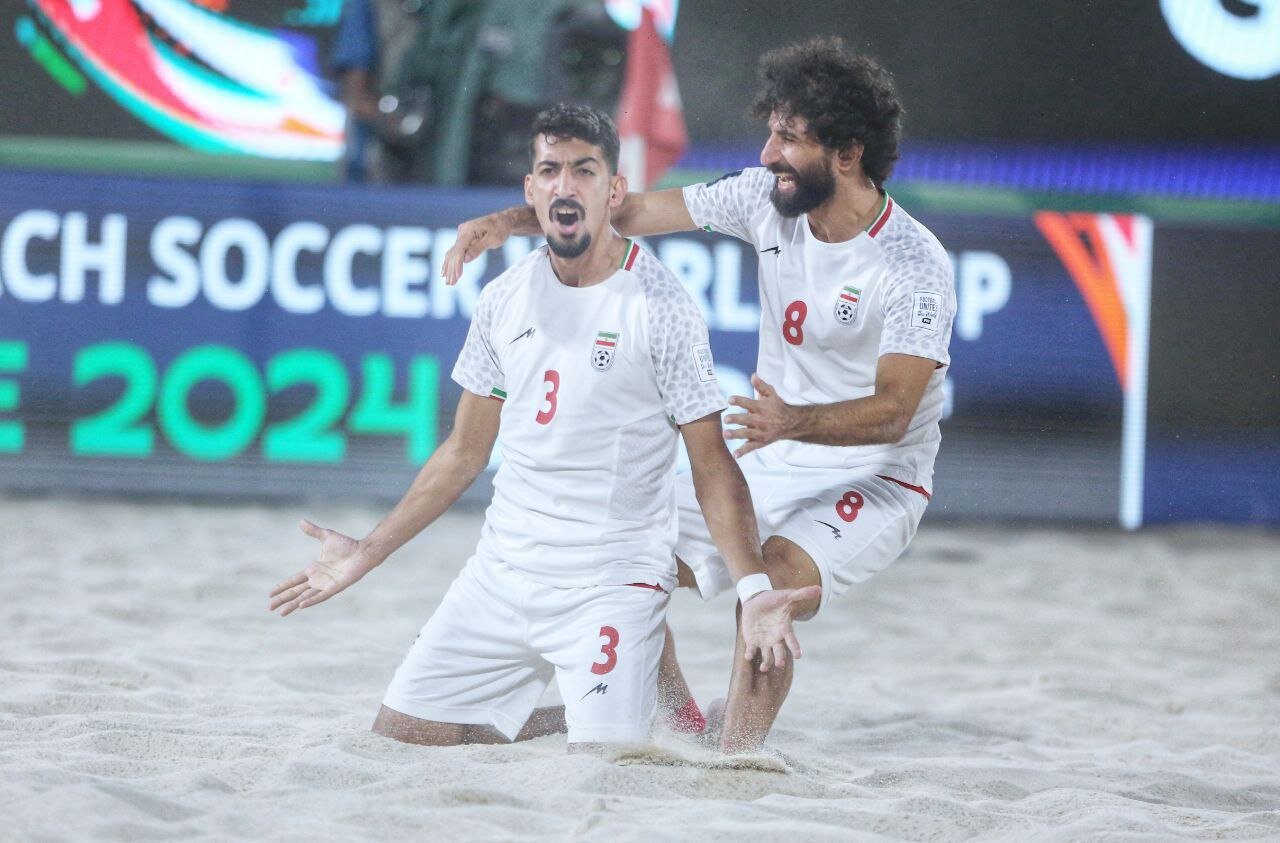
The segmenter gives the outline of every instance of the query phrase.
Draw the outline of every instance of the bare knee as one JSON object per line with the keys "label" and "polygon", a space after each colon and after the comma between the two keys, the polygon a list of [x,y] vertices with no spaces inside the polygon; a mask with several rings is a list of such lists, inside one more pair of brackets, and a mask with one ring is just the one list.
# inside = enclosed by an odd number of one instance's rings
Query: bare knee
{"label": "bare knee", "polygon": [[459,745],[465,741],[466,726],[460,724],[446,723],[416,718],[391,709],[384,705],[380,710],[371,728],[372,733],[398,741],[427,746],[448,746]]}
{"label": "bare knee", "polygon": [[793,542],[779,536],[772,536],[763,544],[762,551],[766,570],[775,588],[799,588],[812,585],[820,585],[821,579],[817,565],[806,552]]}
{"label": "bare knee", "polygon": [[[772,536],[763,544],[762,551],[766,571],[774,588],[783,589],[795,589],[822,584],[819,569],[809,554],[792,541],[778,536]],[[805,620],[815,615],[820,605],[820,596],[797,605],[796,619]]]}

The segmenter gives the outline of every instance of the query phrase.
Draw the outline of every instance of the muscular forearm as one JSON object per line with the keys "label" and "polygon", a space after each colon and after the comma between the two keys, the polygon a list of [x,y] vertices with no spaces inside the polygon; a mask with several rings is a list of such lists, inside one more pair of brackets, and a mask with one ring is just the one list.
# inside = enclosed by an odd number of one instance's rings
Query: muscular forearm
{"label": "muscular forearm", "polygon": [[[627,193],[620,205],[611,211],[611,225],[620,233],[627,236],[645,236],[689,230],[696,228],[683,203],[683,194],[678,188],[650,193]],[[513,206],[490,215],[477,221],[481,230],[491,230],[498,233],[500,240],[511,235],[536,236],[544,233],[533,208],[529,206]]]}
{"label": "muscular forearm", "polygon": [[366,556],[373,567],[379,565],[396,550],[432,523],[458,499],[485,467],[486,462],[455,447],[446,441],[432,456],[419,472],[408,491],[391,511],[359,544],[359,552]]}
{"label": "muscular forearm", "polygon": [[516,206],[495,213],[495,216],[500,217],[512,235],[530,236],[543,235],[543,231],[532,206]]}
{"label": "muscular forearm", "polygon": [[757,525],[749,489],[739,467],[726,452],[724,461],[717,460],[718,465],[700,470],[695,466],[693,473],[695,493],[713,540],[723,556],[732,577],[736,581],[747,575],[764,571]]}
{"label": "muscular forearm", "polygon": [[891,396],[877,394],[857,399],[830,404],[810,405],[788,405],[788,422],[782,438],[809,443],[839,446],[890,444],[900,441],[906,433],[911,417],[899,401]]}

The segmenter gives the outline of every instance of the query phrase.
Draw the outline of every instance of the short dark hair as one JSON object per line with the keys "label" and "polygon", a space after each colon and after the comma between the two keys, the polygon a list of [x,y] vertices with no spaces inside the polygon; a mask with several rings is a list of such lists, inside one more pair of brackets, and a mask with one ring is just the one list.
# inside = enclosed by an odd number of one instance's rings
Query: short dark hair
{"label": "short dark hair", "polygon": [[841,38],[816,38],[806,42],[773,50],[761,57],[759,68],[761,87],[753,103],[753,114],[765,120],[775,111],[784,120],[798,116],[805,120],[813,137],[829,150],[844,150],[854,143],[863,145],[862,169],[878,186],[888,179],[897,160],[904,109],[895,87],[892,75],[873,59],[849,51]]}
{"label": "short dark hair", "polygon": [[610,174],[616,174],[618,169],[620,142],[616,126],[608,114],[589,106],[559,103],[540,112],[534,119],[529,148],[531,162],[536,160],[538,137],[548,135],[562,139],[578,139],[600,148],[604,154]]}

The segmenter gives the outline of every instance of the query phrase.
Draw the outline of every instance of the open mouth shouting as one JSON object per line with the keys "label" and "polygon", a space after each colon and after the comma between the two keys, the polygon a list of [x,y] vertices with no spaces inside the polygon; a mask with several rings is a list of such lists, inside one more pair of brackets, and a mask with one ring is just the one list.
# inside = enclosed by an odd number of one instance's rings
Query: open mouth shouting
{"label": "open mouth shouting", "polygon": [[553,202],[548,209],[550,229],[547,233],[547,241],[553,253],[562,258],[574,258],[580,256],[589,248],[592,239],[590,233],[586,231],[585,208],[574,200],[561,199]]}
{"label": "open mouth shouting", "polygon": [[579,232],[584,222],[585,216],[585,209],[577,203],[570,200],[559,200],[552,203],[549,212],[550,222],[555,233],[565,240],[572,240]]}

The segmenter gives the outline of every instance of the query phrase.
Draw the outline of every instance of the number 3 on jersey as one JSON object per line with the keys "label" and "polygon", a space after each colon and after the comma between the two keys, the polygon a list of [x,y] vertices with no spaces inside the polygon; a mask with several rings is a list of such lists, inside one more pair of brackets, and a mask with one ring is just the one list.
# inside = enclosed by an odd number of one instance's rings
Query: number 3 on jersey
{"label": "number 3 on jersey", "polygon": [[784,320],[782,324],[782,334],[787,343],[798,346],[804,342],[803,324],[807,316],[807,304],[801,300],[796,300],[787,305],[784,314]]}
{"label": "number 3 on jersey", "polygon": [[547,370],[544,374],[543,379],[544,385],[549,385],[549,389],[544,396],[542,408],[535,417],[537,422],[544,425],[549,424],[555,415],[558,407],[557,400],[557,395],[560,384],[560,376],[557,370]]}

